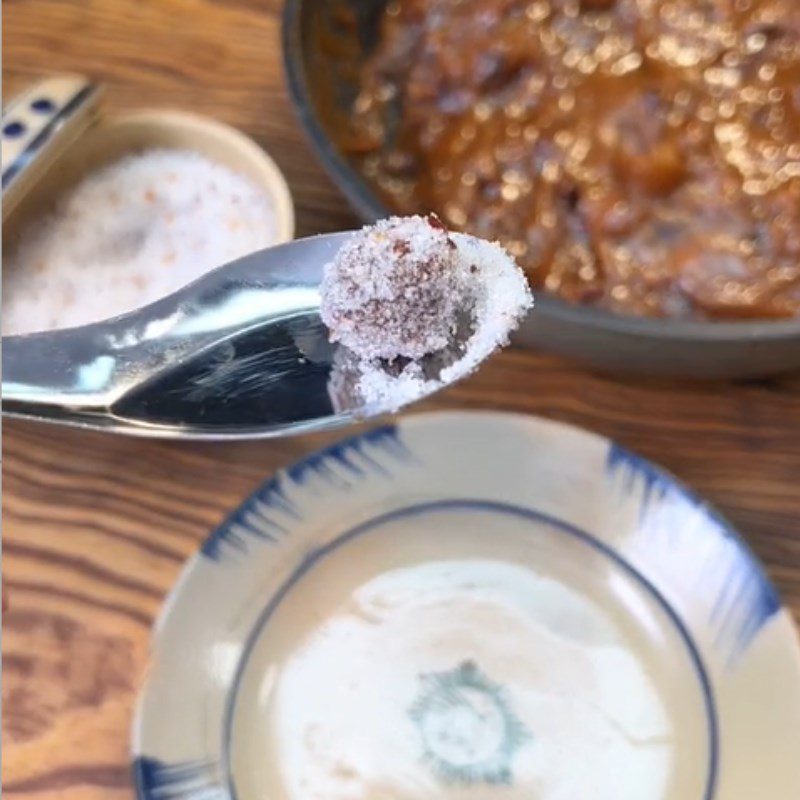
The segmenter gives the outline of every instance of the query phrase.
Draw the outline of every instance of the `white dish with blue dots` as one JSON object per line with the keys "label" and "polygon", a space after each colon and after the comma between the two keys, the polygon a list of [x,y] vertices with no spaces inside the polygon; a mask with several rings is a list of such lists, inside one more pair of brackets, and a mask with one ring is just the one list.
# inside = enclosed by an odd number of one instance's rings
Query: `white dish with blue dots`
{"label": "white dish with blue dots", "polygon": [[138,796],[144,800],[328,800],[497,799],[586,800],[796,800],[800,795],[800,645],[789,615],[754,557],[724,520],[670,476],[602,437],[541,419],[504,414],[460,412],[413,416],[318,452],[268,482],[213,533],[187,567],[153,634],[153,665],[142,693],[133,736]]}

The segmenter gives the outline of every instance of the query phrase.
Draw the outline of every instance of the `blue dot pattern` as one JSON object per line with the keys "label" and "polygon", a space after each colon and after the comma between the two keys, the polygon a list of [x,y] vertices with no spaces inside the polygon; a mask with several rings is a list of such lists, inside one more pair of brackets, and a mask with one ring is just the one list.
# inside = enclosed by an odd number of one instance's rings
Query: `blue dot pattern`
{"label": "blue dot pattern", "polygon": [[35,99],[31,104],[31,109],[39,113],[45,114],[53,112],[57,106],[49,99],[44,97]]}
{"label": "blue dot pattern", "polygon": [[25,131],[25,127],[23,123],[14,121],[7,124],[3,127],[3,136],[10,138],[16,138],[22,135]]}

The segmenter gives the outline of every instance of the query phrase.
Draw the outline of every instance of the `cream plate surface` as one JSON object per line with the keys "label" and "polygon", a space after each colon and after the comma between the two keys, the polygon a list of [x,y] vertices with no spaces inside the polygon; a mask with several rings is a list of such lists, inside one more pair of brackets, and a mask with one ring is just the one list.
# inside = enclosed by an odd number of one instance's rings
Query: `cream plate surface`
{"label": "cream plate surface", "polygon": [[755,559],[729,525],[685,487],[646,461],[601,437],[543,419],[496,413],[450,412],[409,417],[318,452],[268,481],[215,531],[185,569],[156,626],[151,667],[134,724],[134,767],[139,798],[149,800],[413,800],[417,798],[583,800],[796,800],[800,795],[800,645],[789,615]]}

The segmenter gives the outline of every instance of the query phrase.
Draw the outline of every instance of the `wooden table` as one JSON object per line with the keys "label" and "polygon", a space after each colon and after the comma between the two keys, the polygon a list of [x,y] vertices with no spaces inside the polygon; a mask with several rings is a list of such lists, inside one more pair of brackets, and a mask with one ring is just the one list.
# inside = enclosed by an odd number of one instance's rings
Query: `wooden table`
{"label": "wooden table", "polygon": [[[131,797],[127,744],[135,694],[146,663],[150,625],[183,563],[214,524],[274,470],[333,437],[309,437],[273,442],[220,445],[147,442],[11,422],[5,423],[4,575],[11,605],[3,620],[3,784],[8,797],[102,800]],[[307,146],[288,101],[280,63],[279,0],[159,0],[8,0],[3,4],[5,96],[49,70],[86,72],[109,85],[107,104],[113,108],[155,106],[193,109],[238,126],[264,145],[286,172],[296,200],[300,235],[352,226],[355,222]],[[739,527],[762,559],[796,617],[800,619],[800,378],[754,383],[686,384],[600,377],[549,356],[514,350],[497,357],[475,377],[425,405],[519,410],[577,424],[611,437],[667,467],[716,504]]]}

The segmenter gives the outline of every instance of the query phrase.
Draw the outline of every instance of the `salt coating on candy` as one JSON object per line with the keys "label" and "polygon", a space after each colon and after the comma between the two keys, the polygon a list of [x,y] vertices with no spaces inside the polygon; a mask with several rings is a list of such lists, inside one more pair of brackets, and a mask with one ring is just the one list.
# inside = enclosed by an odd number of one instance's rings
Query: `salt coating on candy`
{"label": "salt coating on candy", "polygon": [[62,197],[49,217],[37,221],[22,232],[20,239],[9,248],[4,271],[3,334],[10,335],[82,325],[126,313],[174,292],[212,269],[273,243],[276,236],[276,214],[269,197],[259,186],[225,166],[190,151],[161,149],[130,155],[89,175]]}
{"label": "salt coating on candy", "polygon": [[534,302],[526,278],[510,256],[498,245],[464,234],[447,232],[435,216],[390,218],[355,234],[326,268],[322,289],[322,318],[330,332],[330,338],[348,347],[348,359],[338,361],[331,379],[331,392],[335,405],[349,382],[365,406],[392,411],[474,371],[493,351],[507,343],[509,335]]}
{"label": "salt coating on candy", "polygon": [[362,358],[393,360],[397,358],[418,359],[447,347],[455,333],[458,315],[468,296],[469,284],[460,266],[457,250],[445,227],[433,216],[426,219],[419,217],[385,219],[354,236],[341,248],[333,262],[326,266],[321,291],[321,314],[333,341],[338,341]]}

